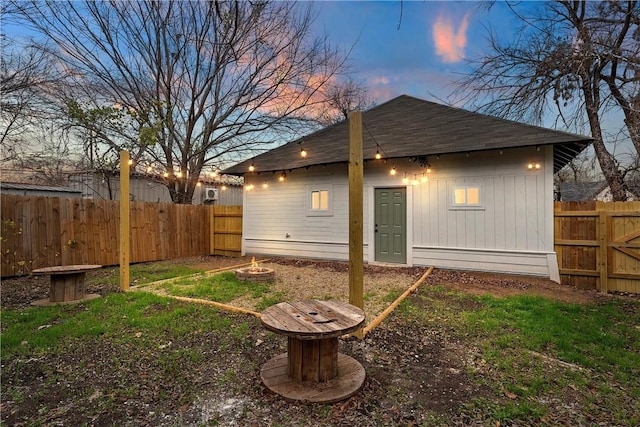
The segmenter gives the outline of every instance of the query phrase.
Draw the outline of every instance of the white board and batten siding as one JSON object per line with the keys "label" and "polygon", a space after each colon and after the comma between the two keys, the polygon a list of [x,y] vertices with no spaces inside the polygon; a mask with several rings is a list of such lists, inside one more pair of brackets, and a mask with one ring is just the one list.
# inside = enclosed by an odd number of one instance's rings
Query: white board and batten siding
{"label": "white board and batten siding", "polygon": [[[339,260],[348,259],[348,232],[346,228],[348,224],[348,184],[345,173],[339,168],[313,168],[309,170],[288,171],[285,182],[278,181],[279,174],[268,173],[250,177],[245,175],[245,185],[243,209],[243,253],[277,255]],[[331,196],[330,204],[331,212],[324,216],[313,216],[308,214],[310,189],[328,189]],[[254,184],[253,190],[246,190],[246,184]]]}
{"label": "white board and batten siding", "polygon": [[[364,257],[367,262],[375,263],[374,228],[370,220],[374,215],[374,188],[405,187],[407,191],[407,264],[448,268],[538,275],[559,279],[557,263],[553,247],[553,173],[551,147],[538,151],[534,148],[506,150],[503,154],[495,151],[465,155],[451,155],[428,159],[432,169],[428,182],[413,186],[401,183],[405,170],[410,179],[423,176],[420,165],[407,160],[394,162],[399,173],[394,177],[389,175],[390,163],[382,161],[369,161],[365,164],[364,183]],[[255,185],[253,190],[244,192],[243,252],[247,254],[277,255],[339,260],[348,260],[348,177],[346,164],[289,171],[284,182],[277,181],[278,174],[245,175],[246,183]],[[452,208],[453,188],[462,185],[479,185],[481,192],[481,207],[462,209]],[[308,212],[310,190],[329,188],[331,197],[331,214],[326,216],[311,216]],[[528,162],[540,163],[541,170],[528,171]]]}

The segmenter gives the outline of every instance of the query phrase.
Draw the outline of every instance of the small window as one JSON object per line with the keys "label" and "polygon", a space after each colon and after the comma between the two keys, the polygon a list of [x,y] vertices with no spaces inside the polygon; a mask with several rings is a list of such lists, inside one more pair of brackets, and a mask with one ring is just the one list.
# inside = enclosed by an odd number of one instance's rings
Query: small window
{"label": "small window", "polygon": [[310,216],[330,216],[334,213],[332,212],[331,193],[331,189],[321,188],[310,188],[308,192],[309,196],[308,206],[307,213]]}
{"label": "small window", "polygon": [[453,198],[451,208],[455,209],[459,208],[463,209],[468,208],[482,208],[481,193],[481,189],[479,185],[470,185],[468,186],[455,186],[453,189]]}
{"label": "small window", "polygon": [[316,190],[311,192],[311,210],[323,210],[325,211],[329,209],[329,202],[328,198],[329,192],[328,190]]}

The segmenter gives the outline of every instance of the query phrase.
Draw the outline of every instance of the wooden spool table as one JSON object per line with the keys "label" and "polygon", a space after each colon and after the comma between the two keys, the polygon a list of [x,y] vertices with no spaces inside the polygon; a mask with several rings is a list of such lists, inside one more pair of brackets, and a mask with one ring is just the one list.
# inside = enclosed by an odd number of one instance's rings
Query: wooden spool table
{"label": "wooden spool table", "polygon": [[288,351],[268,361],[261,369],[261,378],[266,387],[288,400],[315,403],[333,403],[347,398],[358,392],[364,383],[365,372],[360,363],[351,357],[338,353],[338,337],[357,330],[364,326],[365,318],[363,310],[349,304],[337,301],[304,300],[295,302],[283,302],[267,308],[261,315],[261,321],[266,329],[288,337]]}
{"label": "wooden spool table", "polygon": [[50,275],[50,298],[38,300],[31,303],[34,305],[47,305],[65,303],[72,303],[94,299],[101,296],[98,294],[85,294],[85,286],[84,281],[86,272],[92,270],[98,269],[102,267],[101,265],[69,265],[65,266],[59,266],[42,268],[33,270],[33,275]]}

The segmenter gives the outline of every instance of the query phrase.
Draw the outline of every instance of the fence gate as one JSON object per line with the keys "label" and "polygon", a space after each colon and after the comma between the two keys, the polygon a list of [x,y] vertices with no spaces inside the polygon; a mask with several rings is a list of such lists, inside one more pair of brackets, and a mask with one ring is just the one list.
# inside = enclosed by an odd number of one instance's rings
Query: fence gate
{"label": "fence gate", "polygon": [[210,238],[209,251],[210,255],[235,256],[240,256],[242,247],[242,230],[243,210],[242,206],[217,206],[210,206],[209,216],[210,232]]}
{"label": "fence gate", "polygon": [[557,254],[562,283],[585,288],[593,288],[603,291],[610,291],[640,293],[640,202],[588,202],[584,203],[566,202],[555,202],[555,250]]}

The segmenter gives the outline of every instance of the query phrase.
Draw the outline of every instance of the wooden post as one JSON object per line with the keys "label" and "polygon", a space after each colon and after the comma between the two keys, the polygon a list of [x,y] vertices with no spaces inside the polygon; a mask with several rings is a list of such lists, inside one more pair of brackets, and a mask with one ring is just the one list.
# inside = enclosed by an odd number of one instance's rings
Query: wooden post
{"label": "wooden post", "polygon": [[126,151],[120,151],[120,239],[119,252],[120,274],[120,290],[125,291],[129,290],[130,281],[129,272],[130,250],[130,206],[129,157],[129,153]]}
{"label": "wooden post", "polygon": [[362,124],[362,113],[358,111],[349,112],[349,227],[349,303],[361,309],[364,309],[363,296],[363,147]]}
{"label": "wooden post", "polygon": [[605,208],[602,202],[596,202],[596,209],[598,213],[598,227],[599,259],[598,268],[600,275],[598,283],[598,290],[607,294],[608,286],[608,259],[609,255],[608,242],[608,236],[610,232],[608,224],[608,218],[606,214]]}
{"label": "wooden post", "polygon": [[215,207],[216,206],[213,205],[209,206],[209,213],[210,235],[210,239],[209,252],[210,256],[215,254]]}

